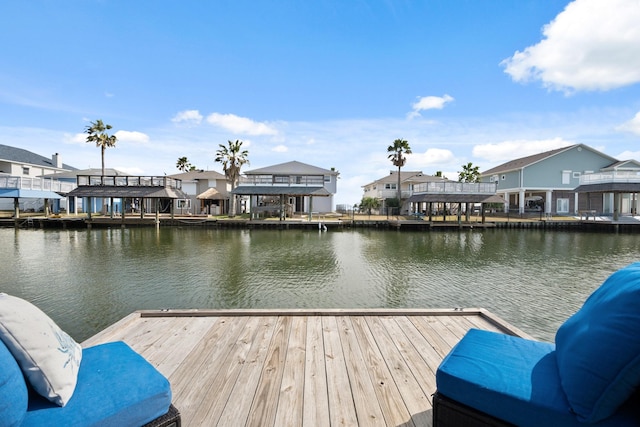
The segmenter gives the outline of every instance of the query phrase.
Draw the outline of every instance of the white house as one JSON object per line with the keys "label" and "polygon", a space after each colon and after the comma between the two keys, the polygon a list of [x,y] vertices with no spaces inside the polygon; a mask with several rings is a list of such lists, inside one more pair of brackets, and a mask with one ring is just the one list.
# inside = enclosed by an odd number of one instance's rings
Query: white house
{"label": "white house", "polygon": [[227,213],[229,208],[230,186],[224,174],[214,171],[195,170],[172,175],[170,177],[182,180],[182,191],[189,196],[187,200],[178,200],[177,212],[183,211],[195,214],[219,215]]}

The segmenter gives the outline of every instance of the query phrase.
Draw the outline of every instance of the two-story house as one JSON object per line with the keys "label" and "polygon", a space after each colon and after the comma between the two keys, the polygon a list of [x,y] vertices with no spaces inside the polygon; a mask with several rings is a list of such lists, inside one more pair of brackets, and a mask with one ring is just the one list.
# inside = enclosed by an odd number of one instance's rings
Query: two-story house
{"label": "two-story house", "polygon": [[[386,200],[397,198],[397,193],[398,171],[390,171],[390,174],[363,186],[364,191],[363,198],[369,197],[379,200],[379,212],[386,212]],[[413,194],[415,187],[420,184],[432,182],[443,182],[449,180],[441,176],[434,176],[425,174],[420,171],[400,171],[400,178],[401,192],[403,204],[401,208],[401,213],[407,213],[410,209],[410,204],[409,199]]]}
{"label": "two-story house", "polygon": [[182,180],[182,190],[189,198],[177,200],[176,212],[187,212],[195,214],[220,215],[228,213],[229,208],[230,184],[224,175],[215,171],[194,170],[169,176],[173,178]]}
{"label": "two-story house", "polygon": [[45,176],[61,172],[74,170],[75,168],[62,162],[62,158],[57,152],[50,157],[46,157],[21,148],[0,144],[0,210],[32,210],[37,211],[42,210],[50,199],[53,203],[52,208],[54,212],[65,207],[65,199],[61,195],[75,188],[75,183],[67,185],[57,180]]}
{"label": "two-story house", "polygon": [[280,211],[281,218],[297,213],[306,213],[310,214],[314,212],[325,213],[332,212],[334,205],[334,196],[337,191],[337,180],[340,173],[333,169],[326,169],[295,161],[284,163],[244,172],[238,185],[232,193],[239,196],[245,196],[249,198],[249,204],[248,209],[253,213],[262,211],[269,212]]}
{"label": "two-story house", "polygon": [[[577,144],[529,156],[515,159],[485,171],[481,175],[481,182],[497,183],[497,194],[502,195],[507,202],[505,209],[522,213],[526,211],[540,211],[550,214],[576,214],[585,205],[586,195],[580,200],[580,193],[576,189],[587,176],[604,171],[616,164],[618,160],[583,144]],[[609,196],[602,195],[602,209],[605,213],[606,200]]]}

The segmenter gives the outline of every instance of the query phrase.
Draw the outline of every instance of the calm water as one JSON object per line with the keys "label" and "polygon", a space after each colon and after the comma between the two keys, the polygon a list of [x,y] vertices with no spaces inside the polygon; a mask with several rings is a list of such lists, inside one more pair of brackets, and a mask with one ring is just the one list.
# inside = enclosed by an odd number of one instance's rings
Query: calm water
{"label": "calm water", "polygon": [[579,308],[586,297],[613,271],[640,259],[640,235],[629,235],[551,232],[524,230],[473,230],[461,232],[404,232],[367,230],[326,232],[289,230],[215,230],[184,228],[162,228],[118,229],[102,230],[68,230],[56,231],[0,229],[0,290],[33,301],[77,340],[81,341],[137,309],[182,308],[429,308],[484,307],[537,338],[551,340],[558,325]]}

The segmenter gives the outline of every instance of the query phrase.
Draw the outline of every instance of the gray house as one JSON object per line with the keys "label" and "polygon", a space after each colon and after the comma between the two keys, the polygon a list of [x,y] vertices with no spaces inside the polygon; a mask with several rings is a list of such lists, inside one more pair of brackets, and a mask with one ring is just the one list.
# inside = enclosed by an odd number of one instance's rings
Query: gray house
{"label": "gray house", "polygon": [[321,168],[296,161],[284,163],[244,172],[237,188],[233,190],[233,194],[244,196],[249,196],[249,209],[253,213],[262,211],[269,212],[279,211],[282,218],[293,213],[332,212],[334,205],[334,196],[337,190],[338,171]]}
{"label": "gray house", "polygon": [[[587,196],[575,190],[587,176],[604,171],[618,163],[618,160],[583,144],[578,144],[513,160],[481,173],[481,182],[497,183],[497,194],[501,195],[507,202],[504,209],[521,213],[529,211],[536,211],[548,214],[576,214],[587,207]],[[602,202],[595,210],[606,212],[613,207],[607,205],[607,195],[601,194]]]}

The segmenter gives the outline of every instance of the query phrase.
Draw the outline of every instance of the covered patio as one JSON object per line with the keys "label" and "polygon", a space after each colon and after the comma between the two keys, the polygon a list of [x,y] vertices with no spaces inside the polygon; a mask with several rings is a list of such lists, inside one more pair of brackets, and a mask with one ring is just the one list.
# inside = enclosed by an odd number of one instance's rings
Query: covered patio
{"label": "covered patio", "polygon": [[250,219],[257,219],[261,212],[270,211],[275,211],[279,212],[280,220],[286,219],[287,214],[291,215],[295,211],[290,200],[295,199],[308,196],[309,200],[307,213],[310,220],[312,218],[313,210],[313,197],[328,197],[332,194],[324,187],[293,186],[257,186],[241,185],[232,191],[233,195],[249,196],[250,202]]}

